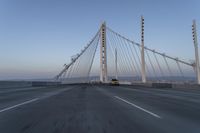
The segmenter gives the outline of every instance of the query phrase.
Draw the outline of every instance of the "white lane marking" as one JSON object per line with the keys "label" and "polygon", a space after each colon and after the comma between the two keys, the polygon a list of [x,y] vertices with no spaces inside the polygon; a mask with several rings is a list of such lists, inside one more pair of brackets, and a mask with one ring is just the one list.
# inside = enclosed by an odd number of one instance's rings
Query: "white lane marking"
{"label": "white lane marking", "polygon": [[113,96],[116,98],[122,101],[135,107],[153,116],[157,118],[161,118],[160,119],[162,118],[160,116],[145,109],[144,109],[141,107],[132,103],[117,96]]}
{"label": "white lane marking", "polygon": [[24,102],[19,104],[13,105],[15,106],[8,107],[4,109],[0,110],[0,114],[1,113],[5,111],[7,111],[14,108],[27,104],[35,101],[39,100],[39,98],[37,98],[27,101]]}
{"label": "white lane marking", "polygon": [[[164,97],[177,99],[184,100],[191,102],[200,103],[200,100],[196,98],[190,98],[192,97],[188,95],[186,96],[185,94],[185,96],[178,94],[179,92],[176,93],[179,95],[174,95],[175,93],[174,94],[169,92],[166,92],[165,91],[165,90],[160,91],[160,92],[156,90],[153,90],[151,87],[151,89],[156,92],[152,92],[151,90],[142,90],[130,88],[126,88],[124,87],[122,88],[121,86],[121,89],[126,89],[132,91],[138,92],[141,93],[145,93],[158,96]],[[165,94],[163,93],[161,92],[165,92],[166,93]]]}
{"label": "white lane marking", "polygon": [[37,98],[27,101],[24,102],[10,107],[8,107],[4,109],[0,110],[0,114],[1,113],[8,110],[21,106],[32,102],[36,101],[40,99],[44,99],[49,97],[57,95],[61,93],[72,89],[73,88],[69,88],[62,90],[58,92],[54,93],[48,95],[47,93],[47,95],[40,98]]}

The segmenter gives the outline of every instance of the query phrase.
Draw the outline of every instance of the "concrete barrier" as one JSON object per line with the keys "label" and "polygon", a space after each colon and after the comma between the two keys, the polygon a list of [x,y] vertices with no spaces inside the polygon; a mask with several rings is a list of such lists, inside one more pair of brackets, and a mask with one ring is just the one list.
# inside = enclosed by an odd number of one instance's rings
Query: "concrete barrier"
{"label": "concrete barrier", "polygon": [[132,83],[131,87],[132,86],[141,87],[158,88],[167,88],[182,89],[200,89],[200,85],[196,84],[182,83],[154,83],[148,82],[150,83]]}
{"label": "concrete barrier", "polygon": [[37,87],[46,86],[52,86],[59,85],[62,83],[58,82],[53,82],[39,81],[33,81],[32,84],[33,87]]}
{"label": "concrete barrier", "polygon": [[11,88],[26,87],[31,87],[32,85],[32,83],[28,81],[0,81],[0,89],[5,88]]}
{"label": "concrete barrier", "polygon": [[155,88],[172,88],[172,84],[170,83],[152,83],[152,87]]}
{"label": "concrete barrier", "polygon": [[0,81],[0,89],[3,89],[16,88],[32,87],[36,87],[49,86],[53,86],[61,84],[59,83],[61,82],[57,82],[41,81]]}
{"label": "concrete barrier", "polygon": [[200,85],[196,84],[172,84],[172,88],[179,89],[179,88],[183,88],[184,90],[184,88],[193,89],[200,89]]}

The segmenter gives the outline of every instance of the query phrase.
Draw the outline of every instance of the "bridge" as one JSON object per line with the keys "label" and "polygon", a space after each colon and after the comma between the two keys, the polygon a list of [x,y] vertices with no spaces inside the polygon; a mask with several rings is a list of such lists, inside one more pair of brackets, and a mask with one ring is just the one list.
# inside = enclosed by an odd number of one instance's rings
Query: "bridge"
{"label": "bridge", "polygon": [[71,62],[64,65],[63,69],[55,78],[56,80],[66,84],[69,83],[85,83],[94,82],[109,83],[113,77],[124,83],[128,83],[132,84],[137,83],[185,83],[193,84],[195,83],[200,84],[200,74],[199,63],[198,48],[196,30],[196,25],[194,20],[193,25],[193,34],[195,50],[195,59],[191,62],[192,61],[187,61],[177,57],[173,57],[165,53],[150,48],[144,45],[144,19],[145,18],[141,17],[141,44],[137,43],[121,35],[110,28],[106,26],[105,22],[103,23],[98,31],[88,44],[78,53],[71,58]]}
{"label": "bridge", "polygon": [[[8,82],[0,86],[0,132],[5,133],[76,133],[165,133],[200,133],[200,114],[200,77],[198,49],[196,27],[195,20],[192,25],[195,53],[195,59],[191,62],[180,58],[174,57],[160,51],[149,48],[144,40],[144,18],[141,16],[141,42],[137,43],[116,32],[107,26],[105,21],[89,43],[78,53],[71,57],[71,62],[65,64],[62,70],[54,77],[53,82],[24,82],[19,86],[15,85],[8,87],[14,83]],[[113,86],[109,84],[112,79],[118,79],[121,86]]]}

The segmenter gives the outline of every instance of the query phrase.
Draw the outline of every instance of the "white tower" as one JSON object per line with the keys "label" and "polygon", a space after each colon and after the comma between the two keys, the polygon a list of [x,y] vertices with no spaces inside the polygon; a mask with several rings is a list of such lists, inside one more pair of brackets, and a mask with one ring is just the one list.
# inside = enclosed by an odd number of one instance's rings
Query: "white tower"
{"label": "white tower", "polygon": [[118,79],[118,72],[117,59],[117,48],[115,48],[115,78]]}
{"label": "white tower", "polygon": [[197,36],[196,27],[196,22],[194,19],[193,22],[192,29],[193,39],[195,51],[195,67],[197,78],[197,83],[200,84],[200,72],[199,61],[198,46]]}
{"label": "white tower", "polygon": [[107,60],[106,45],[106,23],[104,22],[101,27],[101,37],[100,52],[100,80],[102,83],[106,83],[108,82],[107,73]]}
{"label": "white tower", "polygon": [[145,66],[145,62],[144,47],[144,19],[142,15],[141,18],[141,67],[142,81],[144,83],[146,83],[146,75]]}

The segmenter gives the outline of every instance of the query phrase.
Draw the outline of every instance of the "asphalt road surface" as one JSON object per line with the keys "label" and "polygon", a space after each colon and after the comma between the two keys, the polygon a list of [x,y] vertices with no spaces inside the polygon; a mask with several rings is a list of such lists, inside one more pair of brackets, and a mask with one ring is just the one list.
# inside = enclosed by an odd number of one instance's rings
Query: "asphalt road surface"
{"label": "asphalt road surface", "polygon": [[47,88],[43,87],[37,87],[10,89],[0,89],[0,133],[200,133],[200,90],[196,89],[174,89],[145,88],[130,86],[114,86],[92,85],[71,85],[63,87],[51,87]]}

